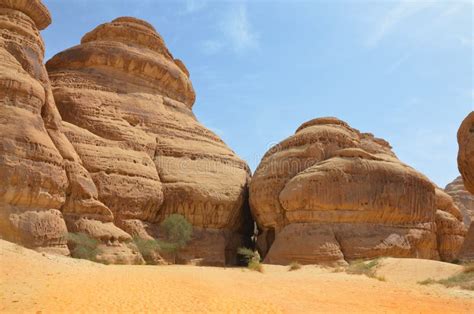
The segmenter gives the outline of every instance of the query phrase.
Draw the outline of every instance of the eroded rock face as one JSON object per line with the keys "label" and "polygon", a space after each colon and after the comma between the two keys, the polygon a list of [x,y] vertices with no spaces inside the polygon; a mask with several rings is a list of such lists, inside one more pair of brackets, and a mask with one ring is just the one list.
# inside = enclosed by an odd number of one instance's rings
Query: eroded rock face
{"label": "eroded rock face", "polygon": [[198,122],[192,111],[195,95],[187,70],[182,62],[173,58],[160,36],[150,24],[134,18],[122,17],[98,27],[83,37],[81,44],[56,55],[47,64],[57,106],[63,119],[62,128],[77,152],[87,173],[93,181],[93,185],[82,184],[77,187],[78,193],[92,194],[110,210],[115,224],[133,236],[159,236],[158,224],[170,214],[177,213],[184,215],[198,231],[183,259],[201,259],[210,264],[224,264],[253,229],[247,203],[248,166],[230,150],[221,139]]}
{"label": "eroded rock face", "polygon": [[474,110],[466,118],[462,123],[459,130],[457,135],[458,139],[459,148],[458,159],[458,164],[459,170],[462,176],[464,184],[467,190],[473,194],[474,194]]}
{"label": "eroded rock face", "polygon": [[474,261],[474,222],[472,222],[470,226],[467,234],[464,241],[458,256],[458,259],[463,262],[470,262]]}
{"label": "eroded rock face", "polygon": [[267,152],[255,173],[250,186],[250,204],[264,239],[258,239],[261,250],[269,263],[286,264],[294,260],[303,263],[343,264],[351,260],[381,256],[410,257],[451,260],[456,256],[466,232],[461,221],[461,214],[450,197],[435,186],[428,178],[398,160],[387,142],[352,128],[346,123],[335,118],[319,118],[303,124],[294,135],[277,145]]}
{"label": "eroded rock face", "polygon": [[[56,253],[69,254],[66,237],[67,230],[74,232],[87,232],[86,224],[93,224],[96,229],[109,229],[107,224],[113,221],[112,212],[97,199],[97,189],[89,174],[82,165],[82,161],[69,141],[64,135],[60,116],[55,104],[50,82],[43,62],[44,44],[38,31],[50,25],[51,20],[49,12],[39,0],[0,0],[0,68],[0,92],[2,96],[0,102],[0,173],[3,180],[0,190],[0,234],[5,238],[39,250],[51,251]],[[113,236],[101,237],[101,248],[113,252],[118,250],[124,259],[134,256],[133,251],[128,246],[126,237],[119,239]],[[84,222],[76,229],[74,222],[79,219]]]}
{"label": "eroded rock face", "polygon": [[39,0],[24,1],[0,0],[0,176],[2,180],[0,187],[0,232],[2,237],[18,242],[30,247],[68,254],[65,237],[66,227],[60,209],[66,198],[67,179],[63,164],[63,159],[49,133],[55,133],[56,121],[47,119],[55,114],[47,74],[43,65],[44,45],[38,30],[48,26],[51,21],[49,13]]}
{"label": "eroded rock face", "polygon": [[474,195],[468,192],[465,187],[461,176],[460,176],[446,186],[445,191],[447,193],[451,196],[463,215],[464,224],[468,227],[474,219]]}

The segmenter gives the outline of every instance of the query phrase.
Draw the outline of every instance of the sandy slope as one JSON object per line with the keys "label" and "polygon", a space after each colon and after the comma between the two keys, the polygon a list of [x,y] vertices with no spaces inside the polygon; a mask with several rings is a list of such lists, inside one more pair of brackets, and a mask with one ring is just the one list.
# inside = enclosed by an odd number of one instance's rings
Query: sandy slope
{"label": "sandy slope", "polygon": [[43,313],[72,312],[124,312],[128,313],[143,312],[241,312],[275,313],[330,312],[363,312],[384,313],[388,312],[439,313],[466,313],[474,311],[474,293],[435,286],[420,286],[413,282],[444,273],[448,276],[459,270],[459,266],[430,261],[387,259],[379,272],[387,278],[387,283],[365,277],[338,273],[313,266],[307,266],[295,272],[288,272],[286,267],[266,265],[264,274],[238,269],[207,268],[188,266],[107,266],[71,259],[40,254],[0,240],[0,313],[16,312]]}

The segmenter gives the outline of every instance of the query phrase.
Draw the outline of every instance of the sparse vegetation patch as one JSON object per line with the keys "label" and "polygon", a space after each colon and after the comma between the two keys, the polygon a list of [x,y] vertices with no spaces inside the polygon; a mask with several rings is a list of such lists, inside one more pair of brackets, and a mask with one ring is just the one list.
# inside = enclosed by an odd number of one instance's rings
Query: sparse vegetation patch
{"label": "sparse vegetation patch", "polygon": [[73,258],[84,259],[92,261],[97,262],[97,257],[100,253],[99,247],[99,240],[95,239],[84,233],[68,233],[67,236],[68,243],[71,249],[71,255]]}

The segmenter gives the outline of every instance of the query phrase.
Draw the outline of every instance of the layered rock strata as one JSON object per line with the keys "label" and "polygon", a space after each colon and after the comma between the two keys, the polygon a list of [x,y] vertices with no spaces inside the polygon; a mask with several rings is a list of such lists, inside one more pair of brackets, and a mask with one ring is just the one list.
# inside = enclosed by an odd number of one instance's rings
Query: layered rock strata
{"label": "layered rock strata", "polygon": [[[64,134],[60,116],[55,104],[47,71],[43,64],[44,44],[39,32],[51,23],[51,17],[45,6],[38,0],[0,0],[0,68],[0,91],[2,95],[0,102],[0,171],[3,181],[0,190],[0,234],[5,238],[33,248],[68,255],[69,251],[66,236],[67,232],[83,232],[101,240],[99,247],[102,252],[120,252],[120,259],[141,262],[141,258],[137,252],[129,247],[130,236],[112,224],[113,216],[110,210],[97,199],[97,189],[76,151]],[[113,253],[108,256],[98,255],[98,260],[114,263],[118,261]]]}
{"label": "layered rock strata", "polygon": [[58,131],[58,116],[56,112],[47,74],[43,65],[44,45],[39,32],[50,24],[51,18],[47,9],[37,0],[22,1],[0,0],[0,176],[2,180],[0,187],[0,233],[3,238],[21,243],[26,246],[67,255],[69,251],[66,245],[65,235],[67,231],[60,209],[65,201],[68,182],[63,163],[63,157],[56,144],[64,144],[63,149],[67,152],[67,143],[59,143],[62,138]]}
{"label": "layered rock strata", "polygon": [[122,17],[98,27],[83,37],[81,44],[58,54],[46,63],[52,83],[55,101],[63,120],[62,128],[77,152],[96,189],[97,197],[110,211],[113,222],[132,236],[146,237],[160,237],[159,223],[169,215],[175,213],[181,214],[194,225],[195,236],[187,251],[182,253],[182,260],[201,260],[206,264],[222,264],[233,261],[237,247],[248,238],[252,228],[252,222],[246,200],[249,175],[248,166],[231,151],[219,137],[198,122],[192,111],[195,95],[187,70],[183,63],[173,57],[166,47],[162,38],[151,25],[144,21],[128,17]]}
{"label": "layered rock strata", "polygon": [[439,189],[425,176],[399,161],[386,141],[376,138],[372,134],[362,133],[337,118],[318,118],[303,124],[294,135],[283,141],[266,153],[254,175],[250,187],[250,206],[260,229],[259,248],[268,263],[286,264],[292,261],[303,263],[343,264],[352,260],[385,256],[451,260],[458,252],[465,234],[459,210],[448,195]]}

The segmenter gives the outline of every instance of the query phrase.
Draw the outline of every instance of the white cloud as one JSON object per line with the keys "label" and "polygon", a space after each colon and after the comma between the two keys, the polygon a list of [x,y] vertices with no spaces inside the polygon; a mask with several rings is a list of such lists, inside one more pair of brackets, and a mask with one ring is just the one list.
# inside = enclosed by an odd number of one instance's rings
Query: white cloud
{"label": "white cloud", "polygon": [[229,49],[237,53],[243,53],[260,48],[259,47],[259,36],[252,25],[248,17],[247,8],[244,3],[237,5],[231,5],[228,11],[220,17],[217,27],[220,34],[216,38],[204,40],[201,44],[201,50],[206,54],[210,55],[218,53],[225,49]]}
{"label": "white cloud", "polygon": [[382,40],[396,29],[399,24],[423,10],[433,5],[434,2],[424,1],[418,1],[402,0],[383,17],[378,23],[375,30],[367,40],[367,45],[372,48],[377,46]]}

